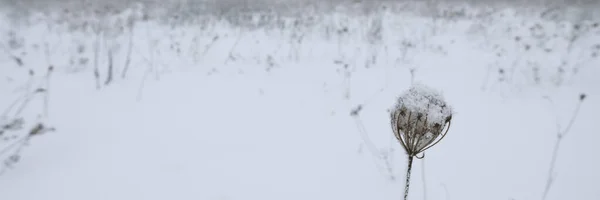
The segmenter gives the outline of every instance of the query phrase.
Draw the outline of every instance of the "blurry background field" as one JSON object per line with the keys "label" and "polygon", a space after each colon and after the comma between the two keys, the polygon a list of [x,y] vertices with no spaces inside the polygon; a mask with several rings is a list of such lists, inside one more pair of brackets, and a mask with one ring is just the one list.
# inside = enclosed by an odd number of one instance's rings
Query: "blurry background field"
{"label": "blurry background field", "polygon": [[[600,199],[596,184],[600,176],[595,118],[600,108],[599,96],[600,14],[594,1],[381,1],[190,1],[115,1],[1,0],[0,60],[0,123],[4,127],[0,139],[0,199],[358,199],[398,199],[402,198],[405,155],[391,132],[388,111],[397,96],[414,82],[420,82],[441,90],[456,112],[448,136],[428,152],[426,161],[415,162],[410,199],[542,199],[548,185],[547,199]],[[40,122],[56,130],[29,139],[32,127]],[[368,134],[359,132],[356,122],[364,123]],[[22,128],[14,131],[8,126],[20,120]],[[349,115],[359,105],[362,109],[358,118]],[[573,113],[579,105],[580,109],[575,119]]]}

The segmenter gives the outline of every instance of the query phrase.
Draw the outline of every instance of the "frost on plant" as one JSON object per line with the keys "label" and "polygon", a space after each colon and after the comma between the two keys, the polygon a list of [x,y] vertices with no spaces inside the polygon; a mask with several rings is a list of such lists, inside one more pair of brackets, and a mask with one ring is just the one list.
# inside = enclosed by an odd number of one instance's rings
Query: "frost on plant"
{"label": "frost on plant", "polygon": [[443,137],[448,130],[452,116],[452,109],[444,100],[441,94],[437,91],[422,84],[416,83],[410,89],[399,97],[395,105],[391,114],[391,123],[393,131],[396,137],[405,149],[409,156],[415,156],[436,144]]}
{"label": "frost on plant", "polygon": [[422,84],[418,83],[412,85],[410,89],[399,97],[395,105],[391,114],[391,125],[395,136],[406,151],[408,158],[408,163],[404,199],[407,200],[410,183],[410,179],[412,164],[414,157],[421,158],[416,156],[438,143],[446,134],[449,128],[452,117],[452,109],[444,100],[441,94],[437,91]]}

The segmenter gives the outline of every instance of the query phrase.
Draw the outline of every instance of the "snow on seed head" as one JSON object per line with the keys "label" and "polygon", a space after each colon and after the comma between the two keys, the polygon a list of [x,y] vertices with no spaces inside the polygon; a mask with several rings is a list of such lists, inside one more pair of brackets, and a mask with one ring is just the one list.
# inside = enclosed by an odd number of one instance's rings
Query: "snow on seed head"
{"label": "snow on seed head", "polygon": [[434,123],[438,123],[443,124],[447,119],[451,117],[452,113],[452,109],[445,101],[440,91],[438,91],[423,84],[419,83],[415,83],[410,87],[408,91],[404,92],[398,99],[395,105],[394,109],[398,110],[399,109],[405,110],[409,112],[415,113],[419,113],[425,116],[429,122]]}
{"label": "snow on seed head", "polygon": [[433,146],[443,138],[448,130],[452,115],[452,109],[444,100],[440,92],[420,83],[416,83],[411,86],[408,91],[405,92],[398,98],[391,114],[391,122],[392,128],[396,137],[406,150],[409,155],[413,156]]}

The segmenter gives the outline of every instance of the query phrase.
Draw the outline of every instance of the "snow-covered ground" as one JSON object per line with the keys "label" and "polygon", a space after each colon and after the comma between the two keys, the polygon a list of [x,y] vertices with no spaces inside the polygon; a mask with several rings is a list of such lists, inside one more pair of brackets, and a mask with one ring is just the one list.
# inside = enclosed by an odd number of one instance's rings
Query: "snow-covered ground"
{"label": "snow-covered ground", "polygon": [[[309,22],[285,18],[280,21],[286,28],[256,29],[243,28],[213,19],[201,24],[167,26],[151,21],[137,21],[132,29],[114,30],[116,21],[90,22],[110,24],[94,34],[93,29],[70,31],[63,25],[48,23],[44,17],[33,17],[28,24],[10,24],[7,18],[2,19],[2,52],[0,56],[0,109],[8,108],[14,101],[41,86],[48,90],[34,98],[22,112],[13,110],[2,116],[4,121],[19,116],[25,119],[25,130],[39,120],[57,130],[32,138],[20,152],[19,162],[0,166],[0,200],[180,199],[255,200],[276,199],[357,199],[402,199],[407,156],[393,136],[388,112],[398,96],[416,81],[440,90],[455,112],[448,135],[414,164],[409,199],[472,200],[541,199],[546,186],[558,130],[567,128],[582,94],[586,95],[576,119],[560,143],[548,200],[576,199],[591,200],[599,199],[600,162],[596,121],[600,108],[600,63],[595,57],[600,51],[600,27],[591,19],[554,21],[507,9],[476,18],[433,18],[389,11],[366,15],[324,14]],[[0,150],[8,147],[28,132],[3,133]],[[113,63],[113,80],[105,86],[111,58]],[[1,154],[2,161],[9,160],[16,148]],[[363,107],[357,118],[349,113],[359,105]],[[121,78],[129,56],[131,69]],[[96,57],[99,79],[93,77]],[[364,124],[366,132],[360,132],[356,124]],[[48,66],[55,68],[47,77]],[[129,12],[119,16],[126,20]]]}

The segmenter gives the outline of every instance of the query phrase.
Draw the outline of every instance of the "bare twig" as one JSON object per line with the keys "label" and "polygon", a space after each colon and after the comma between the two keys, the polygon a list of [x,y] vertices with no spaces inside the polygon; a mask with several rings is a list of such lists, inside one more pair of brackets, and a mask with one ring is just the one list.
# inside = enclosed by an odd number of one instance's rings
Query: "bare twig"
{"label": "bare twig", "polygon": [[54,68],[53,66],[49,66],[48,69],[45,79],[46,84],[45,88],[44,101],[44,116],[47,117],[49,116],[49,109],[48,111],[49,105],[49,100],[50,82],[50,78]]}
{"label": "bare twig", "polygon": [[29,103],[37,93],[47,92],[45,91],[47,90],[39,88],[41,89],[38,89],[34,92],[27,94],[26,98],[25,96],[22,103],[21,105],[20,103],[20,107],[19,107],[14,115],[16,116],[20,115],[22,111],[26,108]]}
{"label": "bare twig", "polygon": [[562,137],[566,136],[570,131],[570,130],[576,119],[580,110],[583,100],[585,100],[586,96],[585,94],[581,94],[579,98],[579,101],[573,113],[572,117],[569,122],[569,123],[566,128],[562,131]]}
{"label": "bare twig", "polygon": [[133,46],[133,25],[129,27],[129,35],[128,48],[125,62],[123,70],[121,76],[122,79],[125,79],[126,76],[131,62],[131,57]]}
{"label": "bare twig", "polygon": [[0,150],[0,156],[3,155],[12,149],[16,147],[20,146],[28,140],[30,136],[26,136],[19,139],[15,142],[11,144]]}
{"label": "bare twig", "polygon": [[101,33],[97,32],[99,33],[96,33],[96,40],[94,46],[94,76],[96,83],[96,89],[98,90],[101,88],[99,66],[98,67],[99,61],[100,42]]}
{"label": "bare twig", "polygon": [[[12,136],[15,137],[8,140],[16,140],[16,141],[0,149],[0,156],[2,156],[4,167],[0,169],[0,176],[8,168],[9,168],[20,159],[19,155],[21,150],[33,136],[40,135],[46,132],[50,131],[54,131],[54,128],[48,127],[41,123],[37,123],[27,132],[25,136],[21,136],[20,138],[15,135]],[[28,92],[24,98],[19,98],[20,106],[14,115],[13,119],[9,122],[0,124],[0,134],[10,131],[20,131],[25,123],[23,118],[18,117],[20,114],[37,93],[41,93],[44,92],[45,94],[44,99],[44,117],[47,117],[48,103],[48,98],[47,89],[39,88],[34,91]],[[51,66],[46,77],[48,81],[50,74],[52,70],[52,66]],[[6,157],[5,156],[8,152],[12,152],[10,156]],[[10,110],[14,105],[12,105],[6,110]],[[3,119],[7,116],[2,116]]]}
{"label": "bare twig", "polygon": [[384,166],[382,166],[379,160],[383,157],[382,156],[378,149],[371,140],[359,116],[358,117],[358,114],[352,116],[354,118],[362,140],[363,140],[364,146],[366,146],[367,151],[369,151],[374,159],[375,159],[375,164],[378,169],[383,175],[385,173],[382,171],[387,171],[388,175],[384,175],[387,176],[392,180],[396,180],[389,162],[384,162]]}
{"label": "bare twig", "polygon": [[292,60],[297,61],[299,60],[300,48],[301,47],[304,36],[304,34],[303,33],[299,33],[299,28],[297,27],[295,27],[289,42],[290,42],[290,50],[288,55],[288,59]]}
{"label": "bare twig", "polygon": [[[385,174],[384,171],[387,171],[388,174],[383,176],[387,176],[391,180],[395,180],[395,176],[393,171],[391,159],[392,158],[391,149],[389,154],[382,154],[370,138],[366,129],[359,115],[360,111],[364,108],[360,105],[351,111],[350,115],[354,118],[356,124],[361,138],[363,142],[358,148],[362,149],[363,144],[372,156],[374,160],[376,166],[380,173]],[[379,163],[382,158],[384,160],[383,164]]]}
{"label": "bare twig", "polygon": [[[581,94],[578,102],[569,122],[569,123],[565,129],[561,130],[559,122],[557,120],[557,131],[556,135],[557,139],[556,140],[553,148],[551,160],[546,183],[542,197],[542,200],[546,199],[548,194],[555,179],[555,167],[561,142],[564,138],[569,132],[577,117],[581,107],[582,103],[586,96],[585,94]],[[549,99],[548,99],[551,103],[553,102]]]}
{"label": "bare twig", "polygon": [[108,59],[108,66],[107,77],[105,81],[104,85],[108,86],[112,81],[113,79],[113,75],[114,71],[113,66],[113,55],[112,48],[109,48],[107,53]]}
{"label": "bare twig", "polygon": [[235,61],[235,57],[234,57],[233,53],[237,47],[242,37],[242,29],[240,29],[239,32],[238,36],[235,42],[232,47],[231,47],[229,51],[228,56],[224,63],[225,65],[231,60]]}
{"label": "bare twig", "polygon": [[[396,140],[394,136],[390,134],[390,145],[387,152],[380,152],[378,149],[370,139],[365,127],[360,118],[360,113],[364,108],[365,106],[369,105],[372,101],[389,87],[389,84],[386,76],[386,83],[384,87],[375,92],[360,104],[350,111],[350,115],[354,118],[360,134],[361,138],[364,142],[359,145],[359,152],[361,152],[363,146],[367,146],[367,151],[369,151],[375,159],[383,159],[383,166],[378,164],[379,160],[375,160],[377,168],[381,171],[387,171],[390,180],[396,180],[393,165],[393,153],[395,150],[393,145],[395,144]],[[339,62],[338,64],[343,64],[343,62]]]}
{"label": "bare twig", "polygon": [[[33,95],[30,91],[32,87],[34,80],[33,82],[33,77],[34,73],[33,70],[30,70],[29,73],[29,78],[27,82],[23,87],[24,87],[25,93],[20,97],[13,101],[9,107],[5,109],[1,116],[2,117],[4,118],[8,116],[11,111],[21,102],[24,101],[29,98]],[[14,115],[18,115],[18,113]]]}
{"label": "bare twig", "polygon": [[210,43],[206,45],[205,46],[205,47],[202,53],[202,58],[204,58],[204,57],[215,43],[219,40],[219,36],[217,35],[215,35],[212,39]]}
{"label": "bare twig", "polygon": [[13,149],[17,149],[14,154],[14,155],[18,155],[20,151],[23,147],[32,137],[46,133],[46,132],[55,131],[55,129],[51,127],[47,127],[41,123],[37,123],[37,124],[33,126],[29,132],[28,131],[27,135],[20,138],[13,143],[7,146],[2,149],[0,149],[0,156],[1,156],[7,153],[11,150]]}

